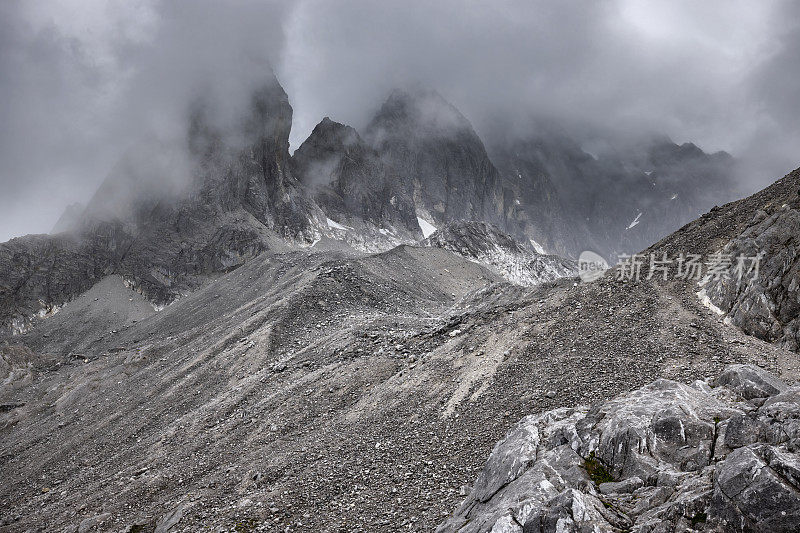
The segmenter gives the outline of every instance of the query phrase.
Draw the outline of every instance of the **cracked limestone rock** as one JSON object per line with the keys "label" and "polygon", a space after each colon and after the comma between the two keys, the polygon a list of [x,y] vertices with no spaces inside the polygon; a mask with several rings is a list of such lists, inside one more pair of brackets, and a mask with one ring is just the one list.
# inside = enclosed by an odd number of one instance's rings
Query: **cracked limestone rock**
{"label": "cracked limestone rock", "polygon": [[690,385],[662,379],[590,408],[558,409],[522,419],[494,448],[472,491],[452,516],[436,530],[440,533],[452,532],[469,533],[613,532],[626,531],[642,533],[689,531],[739,532],[796,532],[800,526],[800,457],[797,453],[800,430],[800,387],[789,387],[774,376],[753,365],[731,365],[714,381],[698,381]]}

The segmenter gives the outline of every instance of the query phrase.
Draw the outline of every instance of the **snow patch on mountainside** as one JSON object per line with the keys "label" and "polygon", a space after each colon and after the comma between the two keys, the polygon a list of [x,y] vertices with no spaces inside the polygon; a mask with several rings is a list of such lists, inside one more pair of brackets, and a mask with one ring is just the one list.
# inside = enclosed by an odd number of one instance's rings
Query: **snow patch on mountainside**
{"label": "snow patch on mountainside", "polygon": [[424,238],[427,238],[437,231],[437,228],[430,223],[424,219],[418,216],[417,219]]}
{"label": "snow patch on mountainside", "polygon": [[554,261],[547,256],[521,255],[498,247],[479,254],[474,258],[466,257],[476,262],[492,267],[507,280],[518,285],[530,286],[567,276],[575,275],[576,271],[566,266],[560,261]]}
{"label": "snow patch on mountainside", "polygon": [[[723,310],[713,303],[707,293],[705,288],[701,289],[696,294],[702,305],[718,315],[723,316],[726,314]],[[728,317],[725,317],[725,322],[729,323]]]}
{"label": "snow patch on mountainside", "polygon": [[631,229],[637,225],[639,224],[641,216],[642,216],[642,212],[639,212],[638,214],[632,222],[628,225],[626,229]]}
{"label": "snow patch on mountainside", "polygon": [[531,245],[537,253],[544,255],[548,254],[547,253],[543,246],[541,246],[538,242],[531,238],[529,238],[529,241]]}
{"label": "snow patch on mountainside", "polygon": [[329,228],[343,231],[347,231],[353,228],[347,227],[336,222],[329,218],[326,218],[326,221]]}
{"label": "snow patch on mountainside", "polygon": [[[331,241],[337,241],[357,251],[369,254],[385,252],[401,244],[414,244],[418,238],[418,232],[412,233],[388,224],[384,226],[378,226],[372,223],[355,218],[347,219],[345,223],[340,223],[326,216],[325,223],[319,222],[321,235]],[[312,244],[316,245],[321,240],[317,240]]]}

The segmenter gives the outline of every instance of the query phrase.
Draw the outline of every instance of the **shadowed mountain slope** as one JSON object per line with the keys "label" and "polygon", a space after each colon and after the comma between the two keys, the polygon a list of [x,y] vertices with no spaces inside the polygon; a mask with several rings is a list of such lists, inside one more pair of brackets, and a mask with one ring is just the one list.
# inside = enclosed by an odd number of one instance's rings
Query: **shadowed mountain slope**
{"label": "shadowed mountain slope", "polygon": [[314,129],[309,137],[294,153],[291,160],[291,167],[295,176],[311,193],[314,200],[322,209],[328,217],[341,225],[355,226],[367,223],[400,239],[415,240],[421,237],[414,204],[409,190],[405,188],[392,168],[383,162],[378,154],[364,142],[353,128],[332,121],[326,117]]}
{"label": "shadowed mountain slope", "polygon": [[457,220],[478,220],[504,226],[504,197],[499,175],[489,158],[482,142],[467,119],[454,107],[433,91],[420,91],[412,92],[394,91],[367,127],[364,137],[399,174],[403,187],[412,192],[414,201],[422,216],[435,225]]}

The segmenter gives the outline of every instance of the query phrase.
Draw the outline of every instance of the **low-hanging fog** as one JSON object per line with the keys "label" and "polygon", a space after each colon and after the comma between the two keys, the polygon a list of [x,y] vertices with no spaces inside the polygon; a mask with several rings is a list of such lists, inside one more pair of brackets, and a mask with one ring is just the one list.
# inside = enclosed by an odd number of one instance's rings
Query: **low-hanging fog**
{"label": "low-hanging fog", "polygon": [[800,123],[795,119],[800,96],[800,4],[787,1],[530,1],[434,1],[300,0],[295,2],[183,0],[72,0],[29,2],[6,0],[0,8],[0,242],[21,234],[49,231],[67,204],[86,201],[117,163],[142,142],[172,142],[185,134],[187,106],[198,97],[213,98],[222,114],[234,116],[271,66],[286,90],[295,111],[290,145],[296,149],[324,115],[361,129],[392,88],[410,86],[432,87],[458,107],[484,137],[522,133],[540,123],[555,124],[588,145],[601,141],[626,142],[648,134],[668,134],[675,142],[694,142],[706,151],[727,150],[742,161],[748,190],[754,190],[800,165]]}

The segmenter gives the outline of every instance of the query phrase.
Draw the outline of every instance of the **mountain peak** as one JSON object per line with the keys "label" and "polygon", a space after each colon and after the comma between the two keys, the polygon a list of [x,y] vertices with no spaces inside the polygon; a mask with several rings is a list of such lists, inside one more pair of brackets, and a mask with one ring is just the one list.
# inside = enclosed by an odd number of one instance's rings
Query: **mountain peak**
{"label": "mountain peak", "polygon": [[498,174],[487,154],[483,143],[462,113],[435,91],[427,89],[394,90],[366,129],[365,137],[370,144],[397,173],[407,189],[413,192],[418,208],[437,223],[445,223],[455,220],[482,220],[503,225],[503,193],[500,187]]}
{"label": "mountain peak", "polygon": [[367,130],[368,137],[375,134],[383,129],[400,129],[404,130],[413,129],[422,134],[441,136],[465,132],[474,133],[471,123],[458,109],[444,98],[436,90],[425,88],[412,90],[396,89],[392,91],[370,124]]}
{"label": "mountain peak", "polygon": [[355,149],[362,152],[368,148],[354,128],[332,120],[328,117],[324,117],[314,128],[309,136],[295,151],[291,160],[295,177],[306,186],[328,183],[332,179],[331,175],[339,164],[343,155]]}
{"label": "mountain peak", "polygon": [[391,168],[382,161],[379,154],[362,139],[354,128],[325,117],[315,127],[310,135],[294,153],[290,162],[293,175],[310,191],[314,200],[330,220],[347,221],[349,225],[356,226],[363,222],[382,229],[390,227],[405,235],[417,236],[419,229],[412,199],[396,177]]}
{"label": "mountain peak", "polygon": [[301,147],[310,141],[317,143],[321,141],[328,143],[345,144],[347,145],[362,141],[356,130],[350,126],[333,120],[326,116],[316,125],[309,136]]}

